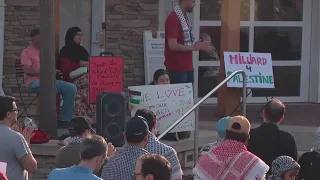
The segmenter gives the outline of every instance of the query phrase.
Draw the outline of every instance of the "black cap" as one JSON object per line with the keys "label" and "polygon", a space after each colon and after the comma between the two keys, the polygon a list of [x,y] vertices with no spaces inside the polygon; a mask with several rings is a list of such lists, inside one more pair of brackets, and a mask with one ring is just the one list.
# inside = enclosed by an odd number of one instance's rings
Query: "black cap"
{"label": "black cap", "polygon": [[94,134],[95,132],[95,131],[92,127],[88,120],[84,117],[78,116],[80,117],[75,117],[71,120],[68,130],[69,128],[70,135],[73,136],[81,135],[86,130],[91,130]]}
{"label": "black cap", "polygon": [[37,28],[33,29],[30,33],[30,38],[32,38],[36,36],[36,35],[40,35],[40,28]]}
{"label": "black cap", "polygon": [[149,130],[149,128],[147,122],[144,118],[140,116],[136,116],[129,119],[126,124],[125,131],[126,136],[128,141],[136,142],[137,143],[142,141],[144,137],[148,134]]}

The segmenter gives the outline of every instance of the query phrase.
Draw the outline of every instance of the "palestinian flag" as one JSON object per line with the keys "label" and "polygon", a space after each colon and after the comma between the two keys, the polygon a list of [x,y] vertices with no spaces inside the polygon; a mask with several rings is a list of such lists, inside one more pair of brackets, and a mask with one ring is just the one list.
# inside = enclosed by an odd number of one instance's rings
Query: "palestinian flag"
{"label": "palestinian flag", "polygon": [[141,96],[141,92],[137,91],[136,91],[129,90],[129,99],[130,103],[135,104],[140,104]]}

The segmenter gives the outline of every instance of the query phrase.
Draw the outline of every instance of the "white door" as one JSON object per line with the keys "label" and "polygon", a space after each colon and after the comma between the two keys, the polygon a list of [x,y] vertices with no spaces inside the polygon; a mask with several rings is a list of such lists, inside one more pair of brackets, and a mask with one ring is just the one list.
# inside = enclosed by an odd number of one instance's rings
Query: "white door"
{"label": "white door", "polygon": [[[272,54],[273,62],[273,67],[276,90],[268,90],[256,89],[252,91],[248,98],[248,102],[255,103],[262,103],[266,102],[266,96],[273,96],[285,102],[304,102],[308,101],[309,77],[310,45],[311,25],[311,0],[242,0],[241,14],[240,51],[245,52],[264,52]],[[197,0],[197,5],[194,10],[194,23],[196,39],[198,39],[200,33],[207,33],[211,38],[212,44],[220,55],[221,33],[221,20],[220,13],[221,7],[220,0]],[[206,94],[218,84],[216,72],[219,65],[219,61],[199,53],[194,53],[193,57],[195,68],[195,94],[198,99],[202,97]],[[216,93],[206,103],[217,103]]]}

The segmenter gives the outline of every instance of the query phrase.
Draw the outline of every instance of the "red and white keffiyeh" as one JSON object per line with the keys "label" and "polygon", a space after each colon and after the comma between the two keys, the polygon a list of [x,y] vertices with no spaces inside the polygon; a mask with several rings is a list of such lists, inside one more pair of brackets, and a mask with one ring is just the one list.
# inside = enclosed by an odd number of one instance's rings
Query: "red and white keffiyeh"
{"label": "red and white keffiyeh", "polygon": [[194,173],[194,180],[257,180],[261,180],[265,178],[265,175],[269,169],[268,165],[263,162],[263,161],[253,154],[249,152],[244,144],[240,142],[232,140],[224,140],[221,144],[199,158],[196,166],[193,171]]}

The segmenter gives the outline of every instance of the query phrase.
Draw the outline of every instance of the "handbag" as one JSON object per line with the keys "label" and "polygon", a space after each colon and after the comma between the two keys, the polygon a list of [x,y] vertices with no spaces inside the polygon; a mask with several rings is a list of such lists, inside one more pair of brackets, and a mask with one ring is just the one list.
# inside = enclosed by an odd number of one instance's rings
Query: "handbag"
{"label": "handbag", "polygon": [[51,140],[52,137],[46,133],[43,129],[38,129],[40,130],[34,130],[33,133],[34,134],[32,138],[30,140],[30,144],[41,144],[46,143],[50,140]]}

